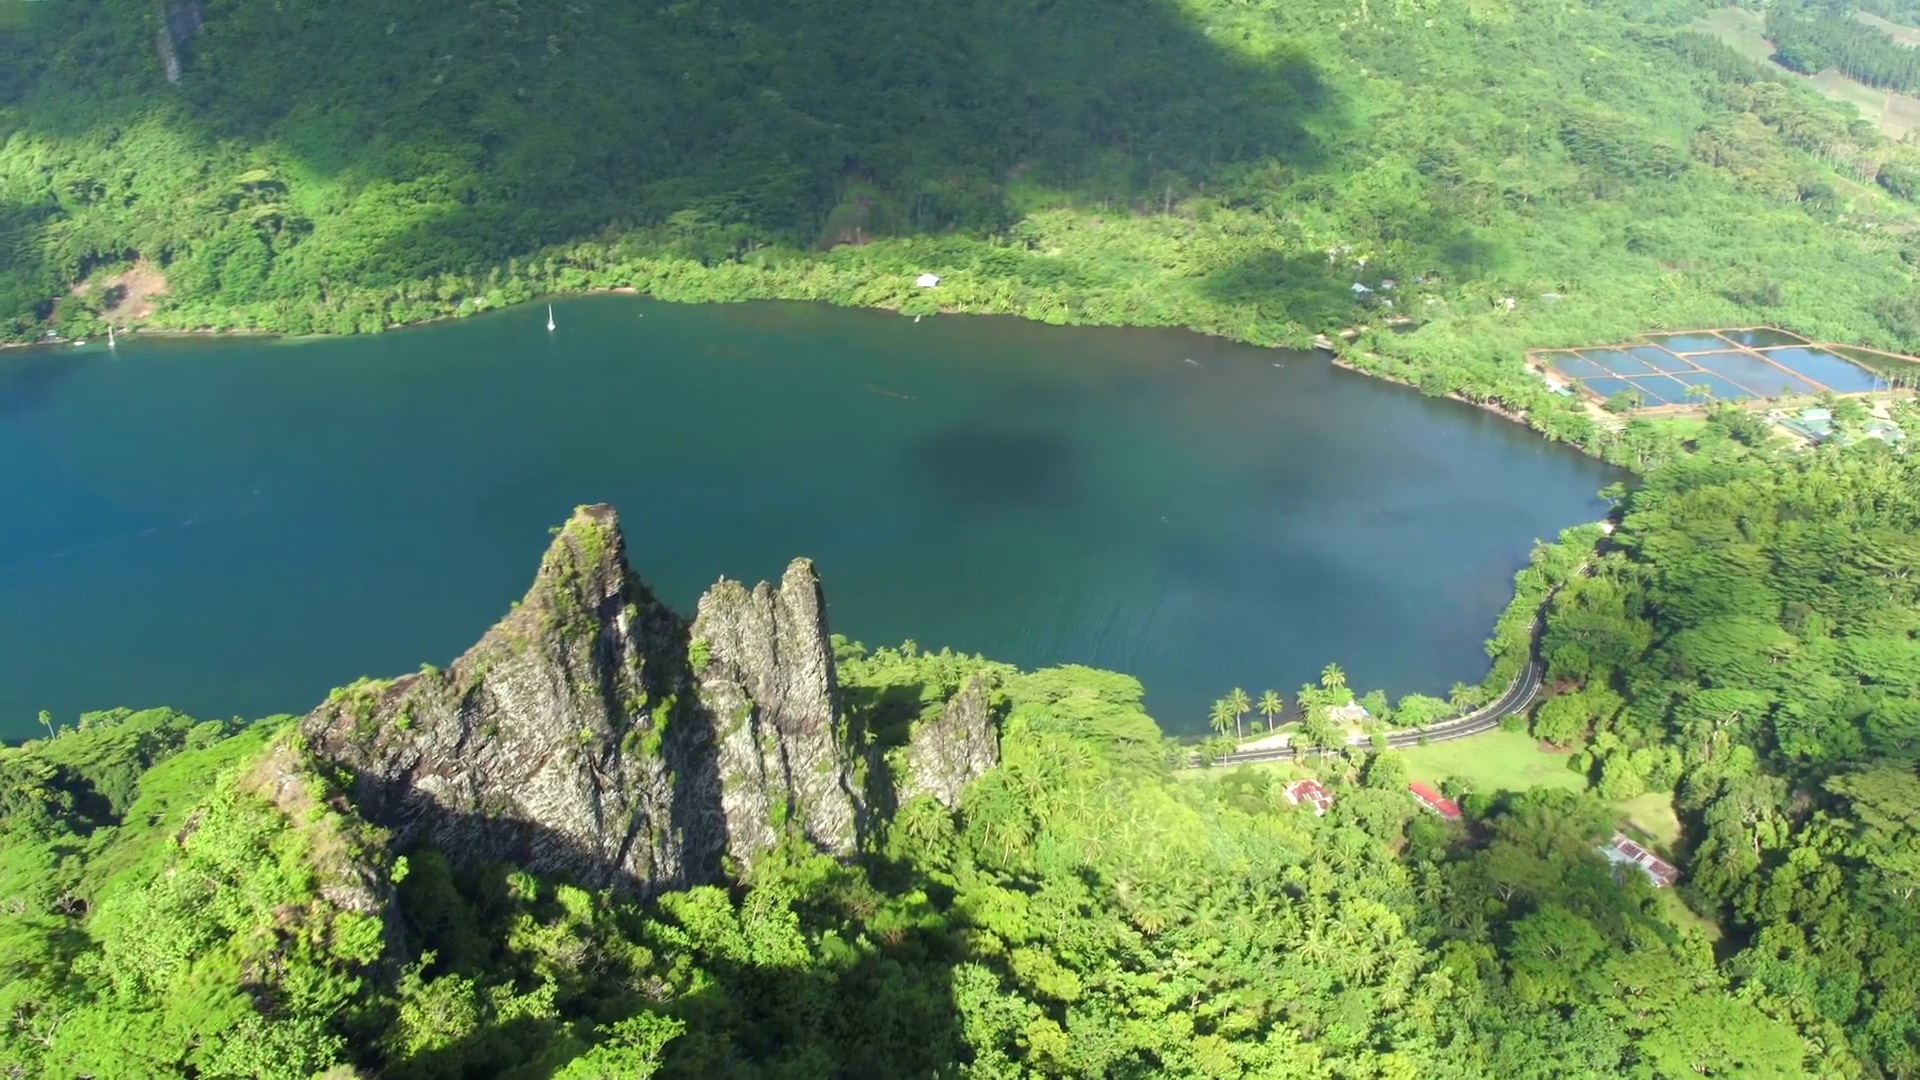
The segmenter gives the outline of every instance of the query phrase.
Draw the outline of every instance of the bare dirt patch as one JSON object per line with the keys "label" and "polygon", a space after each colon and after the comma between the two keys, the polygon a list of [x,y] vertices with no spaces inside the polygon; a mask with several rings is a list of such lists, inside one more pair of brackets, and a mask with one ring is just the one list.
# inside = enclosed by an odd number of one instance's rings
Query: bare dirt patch
{"label": "bare dirt patch", "polygon": [[103,301],[102,318],[114,323],[137,322],[151,317],[157,305],[158,298],[166,294],[167,282],[158,267],[143,258],[123,273],[112,275],[99,275],[75,285],[73,291],[75,295],[98,295]]}

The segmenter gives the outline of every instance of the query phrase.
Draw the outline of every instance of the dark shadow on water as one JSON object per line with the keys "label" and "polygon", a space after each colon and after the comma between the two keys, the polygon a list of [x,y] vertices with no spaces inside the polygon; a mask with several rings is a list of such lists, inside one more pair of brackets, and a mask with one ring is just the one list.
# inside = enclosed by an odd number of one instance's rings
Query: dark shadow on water
{"label": "dark shadow on water", "polygon": [[27,415],[39,409],[55,397],[60,387],[78,373],[83,365],[97,359],[97,354],[78,354],[52,348],[34,348],[15,352],[0,352],[0,419]]}
{"label": "dark shadow on water", "polygon": [[943,504],[967,518],[1034,510],[1069,510],[1080,499],[1084,486],[1083,450],[1068,437],[1050,432],[1016,430],[964,423],[919,439],[909,458],[916,479]]}

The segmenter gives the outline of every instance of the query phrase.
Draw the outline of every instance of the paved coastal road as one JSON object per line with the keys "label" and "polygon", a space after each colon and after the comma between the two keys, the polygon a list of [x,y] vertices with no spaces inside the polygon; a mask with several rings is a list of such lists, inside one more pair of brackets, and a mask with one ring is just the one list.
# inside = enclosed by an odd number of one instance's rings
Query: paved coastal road
{"label": "paved coastal road", "polygon": [[[1387,734],[1387,746],[1403,749],[1427,743],[1460,739],[1495,729],[1505,717],[1524,711],[1540,693],[1542,672],[1539,651],[1547,606],[1558,591],[1556,586],[1543,601],[1532,629],[1528,663],[1500,697],[1472,712],[1422,728],[1394,731]],[[1215,767],[1288,760],[1294,760],[1293,748],[1281,746],[1232,752],[1212,763]],[[1300,756],[1318,756],[1347,748],[1301,748]],[[1369,739],[1347,745],[1370,753],[1374,749]],[[1584,574],[1590,564],[1591,559],[1576,569],[1573,576]]]}
{"label": "paved coastal road", "polygon": [[[1495,729],[1505,717],[1525,710],[1538,694],[1541,686],[1541,671],[1537,656],[1530,659],[1528,664],[1500,698],[1468,714],[1424,728],[1395,731],[1388,734],[1386,743],[1393,748],[1407,748],[1426,743],[1448,741],[1471,736]],[[1290,746],[1232,752],[1212,764],[1219,766],[1290,760],[1296,755]],[[1333,751],[1318,747],[1301,749],[1302,756],[1319,756]],[[1374,748],[1370,741],[1348,744],[1369,752]]]}

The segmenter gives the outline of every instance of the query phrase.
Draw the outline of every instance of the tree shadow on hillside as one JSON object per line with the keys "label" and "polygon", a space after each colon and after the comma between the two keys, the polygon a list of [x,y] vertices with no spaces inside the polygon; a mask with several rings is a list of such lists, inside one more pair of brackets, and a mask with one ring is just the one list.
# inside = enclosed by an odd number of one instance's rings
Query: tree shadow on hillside
{"label": "tree shadow on hillside", "polygon": [[[488,265],[537,248],[645,226],[725,254],[773,242],[810,246],[890,235],[1000,232],[1016,218],[1011,188],[1029,186],[1140,206],[1222,182],[1243,164],[1275,162],[1310,171],[1326,158],[1311,130],[1337,123],[1338,106],[1309,55],[1286,51],[1255,61],[1213,42],[1168,0],[919,3],[894,0],[859,6],[744,0],[658,7],[428,0],[401,8],[360,0],[325,6],[256,4],[223,6],[179,42],[180,82],[170,86],[148,23],[129,0],[68,0],[38,26],[48,73],[21,105],[26,128],[98,139],[143,115],[165,115],[198,152],[218,158],[221,139],[272,144],[246,161],[294,187],[331,184],[347,199],[381,185],[379,199],[357,198],[317,272],[335,281],[382,284]],[[170,8],[200,10],[195,0],[171,0]]]}
{"label": "tree shadow on hillside", "polygon": [[1388,246],[1392,254],[1360,264],[1358,251],[1337,249],[1325,254],[1295,254],[1274,251],[1257,253],[1210,274],[1201,284],[1202,294],[1235,307],[1327,332],[1348,327],[1363,311],[1418,316],[1418,311],[1396,311],[1404,286],[1424,278],[1449,281],[1478,279],[1498,270],[1505,256],[1499,245],[1466,226],[1439,215],[1425,215],[1416,221],[1375,220],[1371,230],[1378,235],[1403,238]]}
{"label": "tree shadow on hillside", "polygon": [[1211,298],[1247,310],[1313,328],[1323,329],[1343,326],[1351,322],[1357,307],[1351,272],[1322,257],[1293,255],[1282,252],[1268,252],[1254,255],[1208,276],[1202,283],[1202,292]]}
{"label": "tree shadow on hillside", "polygon": [[[505,1065],[525,1080],[551,1075],[585,1048],[596,1027],[604,1031],[638,1011],[676,1017],[687,1029],[666,1048],[663,1077],[757,1074],[868,1077],[931,1075],[963,1055],[958,1007],[950,984],[961,946],[936,923],[908,925],[873,918],[869,892],[847,873],[847,889],[815,877],[791,895],[792,908],[806,932],[831,931],[816,955],[796,956],[777,939],[733,935],[710,904],[614,906],[595,918],[594,930],[571,946],[557,926],[582,914],[552,892],[558,877],[531,885],[509,864],[490,861],[455,871],[438,851],[414,847],[409,875],[400,887],[405,963],[432,956],[423,973],[429,981],[448,975],[495,983],[529,963],[552,982],[562,1015],[557,1019],[518,1010],[481,1017],[458,1035],[385,1060],[376,1037],[360,1042],[361,1063],[395,1079],[498,1076]],[[874,875],[899,896],[917,888],[944,899],[940,886],[913,866],[887,862]],[[509,954],[509,942],[522,951],[532,942],[578,960],[572,968]],[[669,969],[703,971],[691,993],[675,993],[662,976]],[[460,1008],[427,992],[428,1009]],[[571,1040],[559,1032],[560,1019],[578,1021]],[[599,937],[613,924],[620,928],[610,947]],[[522,994],[534,988],[523,976],[511,988]],[[862,935],[868,940],[855,949],[844,942]]]}

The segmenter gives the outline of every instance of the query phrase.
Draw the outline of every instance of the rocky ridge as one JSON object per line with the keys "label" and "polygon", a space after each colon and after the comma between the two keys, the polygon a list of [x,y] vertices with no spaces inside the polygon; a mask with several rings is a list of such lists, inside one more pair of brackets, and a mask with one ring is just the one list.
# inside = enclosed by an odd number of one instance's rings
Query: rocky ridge
{"label": "rocky ridge", "polygon": [[[650,893],[720,880],[745,867],[791,832],[835,856],[854,854],[868,829],[867,773],[878,766],[842,709],[820,582],[810,561],[796,560],[776,586],[720,581],[701,598],[691,623],[665,606],[631,573],[615,510],[601,505],[580,508],[557,533],[524,600],[448,668],[344,687],[299,723],[313,755],[339,773],[361,815],[390,832],[397,847],[428,842],[461,864],[500,860],[588,885]],[[938,719],[913,733],[910,775],[899,777],[898,788],[957,804],[959,789],[998,758],[984,689],[967,688]]]}

